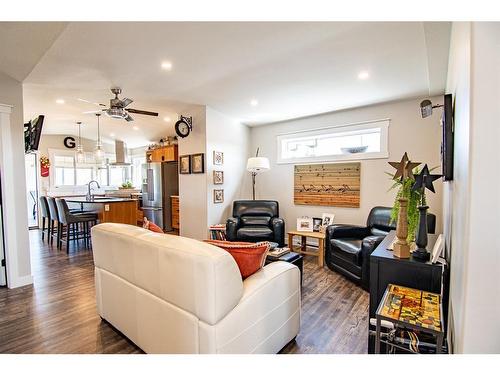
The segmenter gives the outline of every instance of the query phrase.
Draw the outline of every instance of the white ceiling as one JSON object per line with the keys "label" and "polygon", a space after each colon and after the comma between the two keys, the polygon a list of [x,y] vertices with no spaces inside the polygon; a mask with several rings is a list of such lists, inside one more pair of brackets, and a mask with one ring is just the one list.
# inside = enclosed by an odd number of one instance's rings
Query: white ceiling
{"label": "white ceiling", "polygon": [[[94,124],[95,117],[80,113],[95,108],[76,99],[82,98],[107,104],[111,94],[108,88],[117,85],[123,88],[123,95],[136,100],[130,107],[160,112],[159,118],[136,115],[133,123],[105,118],[103,126],[105,136],[112,132],[131,147],[140,146],[159,139],[162,135],[173,134],[173,124],[177,115],[185,110],[187,103],[207,105],[250,126],[391,100],[439,94],[444,92],[448,54],[450,23],[399,23],[344,23],[336,22],[314,23],[305,22],[297,23],[195,23],[191,22],[125,23],[104,22],[100,23],[68,23],[25,80],[25,118],[41,113],[46,114],[45,132],[53,134],[75,134],[77,120]],[[160,63],[166,60],[171,61],[174,68],[169,72],[161,70]],[[358,80],[358,73],[363,70],[370,72],[370,79]],[[94,137],[95,125],[85,129],[90,138]],[[55,104],[57,97],[66,100],[64,105]],[[250,106],[250,100],[258,99],[258,106]],[[169,123],[162,120],[168,115],[173,121]],[[141,129],[134,132],[133,124]],[[4,26],[0,23],[0,36]]]}

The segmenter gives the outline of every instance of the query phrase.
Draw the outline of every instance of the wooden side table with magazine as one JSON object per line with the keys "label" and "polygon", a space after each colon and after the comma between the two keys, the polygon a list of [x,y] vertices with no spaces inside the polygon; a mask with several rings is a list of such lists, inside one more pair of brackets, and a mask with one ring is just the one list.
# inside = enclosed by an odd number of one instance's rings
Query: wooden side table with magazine
{"label": "wooden side table with magazine", "polygon": [[[316,232],[292,231],[288,231],[288,245],[292,251],[294,251],[300,254],[310,255],[318,257],[318,265],[323,268],[324,264],[324,253],[325,233]],[[318,240],[318,252],[308,251],[307,249],[307,237],[314,238]],[[298,248],[293,246],[293,236],[297,236],[301,237],[301,244]]]}

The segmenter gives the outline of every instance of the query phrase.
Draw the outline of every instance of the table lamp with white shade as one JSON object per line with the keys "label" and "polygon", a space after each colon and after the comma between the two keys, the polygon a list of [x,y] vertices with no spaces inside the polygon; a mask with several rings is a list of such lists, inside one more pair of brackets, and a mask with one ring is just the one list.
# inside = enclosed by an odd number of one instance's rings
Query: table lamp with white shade
{"label": "table lamp with white shade", "polygon": [[270,169],[269,159],[265,157],[258,157],[259,149],[258,147],[255,157],[248,158],[247,165],[247,171],[251,172],[252,178],[252,184],[253,200],[255,200],[255,179],[257,174],[267,171]]}

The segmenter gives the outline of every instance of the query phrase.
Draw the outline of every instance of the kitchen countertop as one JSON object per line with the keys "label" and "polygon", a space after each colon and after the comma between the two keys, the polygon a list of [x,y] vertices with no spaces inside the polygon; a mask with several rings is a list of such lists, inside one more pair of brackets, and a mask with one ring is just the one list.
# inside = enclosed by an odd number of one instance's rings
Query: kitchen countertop
{"label": "kitchen countertop", "polygon": [[100,204],[117,203],[126,202],[137,201],[137,199],[126,198],[122,198],[106,197],[98,196],[100,197],[95,197],[94,200],[87,200],[86,197],[68,197],[64,199],[68,202],[75,203],[81,203]]}

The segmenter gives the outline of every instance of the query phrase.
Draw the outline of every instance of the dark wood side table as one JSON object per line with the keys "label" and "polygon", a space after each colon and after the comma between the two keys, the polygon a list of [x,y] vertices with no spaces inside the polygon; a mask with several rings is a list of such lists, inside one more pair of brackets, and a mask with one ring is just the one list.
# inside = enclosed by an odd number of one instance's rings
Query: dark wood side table
{"label": "dark wood side table", "polygon": [[[445,332],[447,322],[448,292],[447,271],[443,264],[433,264],[429,261],[423,263],[412,258],[402,259],[393,256],[393,252],[387,249],[395,237],[395,231],[391,231],[373,252],[370,257],[370,277],[369,290],[370,294],[369,307],[369,318],[376,318],[376,311],[389,284],[394,284],[435,293],[442,294],[444,326]],[[369,335],[368,344],[368,353],[375,353],[375,339],[374,335]],[[381,347],[382,352],[385,352],[385,348]]]}
{"label": "dark wood side table", "polygon": [[277,261],[283,261],[288,262],[297,266],[299,269],[301,277],[301,284],[302,286],[303,272],[303,256],[297,253],[293,252],[289,252],[289,253],[283,255],[279,258],[275,258],[269,257],[266,258],[265,265]]}

